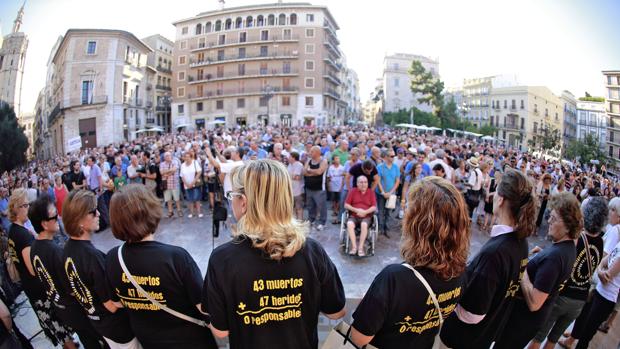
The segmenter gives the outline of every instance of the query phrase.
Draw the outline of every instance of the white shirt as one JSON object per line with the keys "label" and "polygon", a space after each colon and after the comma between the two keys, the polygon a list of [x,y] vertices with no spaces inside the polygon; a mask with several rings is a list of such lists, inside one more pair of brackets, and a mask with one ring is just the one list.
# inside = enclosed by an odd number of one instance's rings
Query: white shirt
{"label": "white shirt", "polygon": [[[599,294],[609,301],[615,303],[617,300],[618,294],[620,290],[620,272],[611,278],[611,280],[606,284],[600,282],[597,284],[596,289]],[[620,262],[620,243],[618,243],[612,250],[608,256],[608,260],[607,267],[609,269],[616,263]]]}
{"label": "white shirt", "polygon": [[491,238],[506,234],[514,231],[514,228],[510,226],[502,225],[493,225],[492,229],[490,234]]}
{"label": "white shirt", "polygon": [[603,237],[604,243],[604,249],[603,249],[605,253],[610,254],[613,250],[616,245],[620,242],[620,225],[611,226],[611,224],[606,231]]}
{"label": "white shirt", "polygon": [[344,166],[340,165],[341,166],[336,167],[332,165],[328,167],[327,177],[330,179],[329,184],[329,188],[328,188],[330,192],[340,192],[343,184],[345,174],[345,170]]}
{"label": "white shirt", "polygon": [[234,168],[238,167],[243,165],[245,163],[242,161],[232,161],[224,163],[220,163],[220,171],[225,174],[224,183],[223,182],[224,193],[226,194],[231,191],[232,191],[232,183],[230,178],[230,174]]}
{"label": "white shirt", "polygon": [[194,180],[197,174],[201,173],[201,168],[199,164],[194,159],[188,166],[185,161],[181,164],[180,174],[182,178],[185,183],[192,183]]}
{"label": "white shirt", "polygon": [[451,180],[453,175],[453,171],[452,167],[447,164],[441,159],[437,159],[430,162],[429,165],[431,169],[437,164],[441,164],[444,169],[446,177],[444,177],[448,180]]}
{"label": "white shirt", "polygon": [[[292,180],[293,196],[298,196],[303,194],[304,185],[303,172],[303,164],[299,161],[297,161],[293,164],[289,164],[287,169]],[[292,179],[296,176],[300,176],[298,180]]]}
{"label": "white shirt", "polygon": [[470,174],[468,182],[471,186],[471,190],[477,191],[481,189],[482,188],[483,180],[483,175],[479,169],[475,168],[474,170],[470,172]]}

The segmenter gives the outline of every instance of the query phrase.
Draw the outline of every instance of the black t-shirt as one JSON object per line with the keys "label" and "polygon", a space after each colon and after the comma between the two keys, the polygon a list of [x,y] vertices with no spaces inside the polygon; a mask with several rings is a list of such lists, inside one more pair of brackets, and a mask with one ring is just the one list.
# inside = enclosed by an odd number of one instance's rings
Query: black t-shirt
{"label": "black t-shirt", "polygon": [[491,344],[501,332],[515,300],[516,294],[520,286],[520,279],[527,263],[528,249],[526,238],[519,240],[514,232],[492,237],[482,248],[479,253],[467,267],[467,286],[459,303],[464,310],[477,315],[485,315],[484,319],[477,324],[467,324],[463,322],[454,313],[445,321],[441,334],[441,339],[449,348],[489,348]]}
{"label": "black t-shirt", "polygon": [[378,173],[376,166],[373,166],[373,168],[370,174],[368,174],[364,173],[362,168],[363,164],[364,163],[358,163],[350,168],[349,170],[349,174],[353,177],[353,182],[352,180],[353,187],[357,187],[357,178],[360,176],[364,176],[367,178],[368,182],[369,188],[372,187],[373,182],[375,176],[379,174]]}
{"label": "black t-shirt", "polygon": [[522,295],[522,291],[518,292],[515,304],[510,314],[505,330],[498,338],[495,347],[503,349],[508,348],[520,349],[525,347],[547,320],[562,285],[569,276],[575,261],[575,246],[573,240],[556,243],[544,249],[532,258],[528,263],[526,268],[531,282],[537,290],[548,294],[547,298],[540,309],[534,312],[530,311]]}
{"label": "black t-shirt", "polygon": [[[123,246],[123,258],[129,272],[140,286],[153,298],[169,308],[197,319],[203,318],[196,306],[201,301],[202,277],[199,268],[187,251],[181,248],[153,241],[137,242]],[[109,251],[106,260],[106,274],[113,293],[113,300],[121,302],[127,310],[132,327],[137,338],[145,348],[217,348],[216,344],[210,330],[171,315],[154,305],[147,299],[142,297],[123,272],[118,259],[118,246]]]}
{"label": "black t-shirt", "polygon": [[43,289],[38,281],[37,277],[30,274],[24,262],[22,253],[23,249],[30,247],[35,239],[32,233],[26,228],[14,222],[10,227],[8,237],[9,253],[15,265],[20,277],[23,289],[27,296],[31,301],[40,300],[45,300],[45,295]]}
{"label": "black t-shirt", "polygon": [[[426,289],[411,270],[400,264],[392,264],[383,269],[376,277],[353,315],[354,320],[352,326],[361,333],[367,336],[374,336],[371,344],[379,348],[431,348],[439,328],[439,317],[435,306]],[[464,276],[445,281],[437,278],[431,270],[423,268],[415,268],[427,281],[437,297],[444,319],[454,310],[462,292],[462,287],[464,283]]]}
{"label": "black t-shirt", "polygon": [[104,265],[105,259],[105,253],[95,248],[91,241],[70,239],[66,242],[63,253],[64,268],[68,283],[66,287],[70,289],[71,293],[86,312],[88,317],[95,328],[101,335],[118,343],[127,343],[135,337],[131,329],[128,317],[124,309],[120,309],[113,313],[108,311],[103,304],[112,299],[110,290],[106,280]]}
{"label": "black t-shirt", "polygon": [[[580,237],[577,241],[576,252],[576,259],[572,269],[571,273],[559,295],[565,297],[580,300],[586,300],[590,289],[590,271],[586,263],[587,257],[584,240]],[[589,247],[591,273],[594,274],[598,265],[602,259],[604,242],[600,234],[596,236],[586,235]]]}
{"label": "black t-shirt", "polygon": [[86,179],[82,171],[76,174],[76,173],[72,171],[67,176],[67,183],[65,183],[68,189],[68,191],[72,191],[74,189],[73,184],[74,183],[78,185],[82,184],[85,179]]}
{"label": "black t-shirt", "polygon": [[277,261],[269,258],[262,250],[253,247],[249,239],[240,237],[217,248],[211,255],[203,289],[202,302],[203,310],[211,314],[211,323],[217,330],[230,331],[230,344],[232,349],[247,348],[318,348],[317,324],[319,312],[333,314],[343,310],[345,303],[345,294],[338,272],[327,254],[318,242],[308,238],[302,248],[294,256]]}

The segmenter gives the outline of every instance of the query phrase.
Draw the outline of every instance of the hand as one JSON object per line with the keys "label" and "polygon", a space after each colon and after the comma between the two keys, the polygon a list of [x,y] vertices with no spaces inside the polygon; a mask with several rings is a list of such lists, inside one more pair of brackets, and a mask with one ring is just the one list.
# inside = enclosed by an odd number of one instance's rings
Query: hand
{"label": "hand", "polygon": [[389,193],[384,192],[382,195],[383,195],[383,196],[386,200],[390,198],[389,197],[392,195]]}
{"label": "hand", "polygon": [[598,274],[599,278],[602,283],[605,284],[609,283],[611,279],[610,275],[609,275],[608,271],[600,270],[599,269]]}
{"label": "hand", "polygon": [[542,248],[540,246],[536,246],[530,251],[530,255],[532,255],[540,252],[541,250],[542,252]]}

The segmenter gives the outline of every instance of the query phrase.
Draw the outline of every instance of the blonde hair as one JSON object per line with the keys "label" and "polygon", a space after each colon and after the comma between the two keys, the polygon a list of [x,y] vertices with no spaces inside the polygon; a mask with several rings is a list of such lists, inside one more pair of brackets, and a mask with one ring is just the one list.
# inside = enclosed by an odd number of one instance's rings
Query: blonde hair
{"label": "blonde hair", "polygon": [[26,189],[22,188],[17,188],[19,189],[15,189],[9,199],[9,220],[12,222],[16,222],[17,218],[17,211],[20,205],[28,202]]}
{"label": "blonde hair", "polygon": [[87,190],[82,189],[78,190],[75,190],[70,193],[65,200],[62,207],[62,218],[65,230],[70,237],[81,237],[84,233],[80,226],[80,221],[90,212],[97,207],[97,199],[94,193]]}
{"label": "blonde hair", "polygon": [[253,246],[263,250],[274,260],[280,260],[286,257],[291,257],[304,246],[308,230],[307,223],[302,223],[294,218],[293,210],[294,204],[291,178],[286,168],[280,162],[272,160],[257,160],[236,168],[231,172],[231,179],[233,190],[239,192],[243,192],[247,198],[247,211],[239,220],[236,235],[245,235],[253,241]]}

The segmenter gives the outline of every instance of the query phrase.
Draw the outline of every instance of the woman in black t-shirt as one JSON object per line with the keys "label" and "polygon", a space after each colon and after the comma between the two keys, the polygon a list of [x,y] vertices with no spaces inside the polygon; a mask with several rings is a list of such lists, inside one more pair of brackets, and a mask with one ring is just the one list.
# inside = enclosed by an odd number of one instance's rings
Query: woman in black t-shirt
{"label": "woman in black t-shirt", "polygon": [[447,319],[441,332],[441,339],[448,347],[457,349],[474,348],[488,349],[501,332],[514,302],[516,292],[519,288],[520,275],[526,264],[528,254],[526,237],[532,234],[535,228],[536,199],[533,195],[532,184],[521,172],[507,168],[493,198],[493,211],[497,218],[498,225],[493,226],[490,234],[491,238],[469,264],[466,269],[467,285],[454,313]]}
{"label": "woman in black t-shirt", "polygon": [[561,291],[552,309],[546,324],[542,327],[529,345],[529,349],[537,349],[543,341],[547,338],[544,349],[553,349],[566,329],[579,315],[586,302],[591,284],[591,279],[603,257],[603,240],[601,235],[608,217],[608,208],[606,200],[601,197],[594,197],[588,201],[582,210],[582,214],[584,222],[584,230],[577,239],[576,258],[570,276]]}
{"label": "woman in black t-shirt", "polygon": [[45,293],[45,301],[53,306],[53,311],[57,316],[62,324],[77,332],[81,343],[88,349],[100,349],[103,345],[103,339],[91,325],[82,309],[74,298],[70,296],[69,290],[65,288],[66,282],[59,282],[64,277],[62,258],[62,249],[52,240],[59,230],[58,213],[54,204],[50,197],[44,194],[32,203],[29,210],[29,217],[33,227],[38,234],[36,239],[31,246],[30,256],[33,268],[40,284]]}
{"label": "woman in black t-shirt", "polygon": [[[146,291],[157,302],[169,308],[198,320],[202,320],[200,309],[202,278],[199,268],[187,251],[182,248],[154,241],[154,235],[162,215],[162,206],[152,191],[139,184],[131,184],[122,188],[113,196],[110,207],[111,227],[115,237],[126,242],[122,247],[123,260],[129,273],[138,285]],[[218,348],[209,329],[167,313],[141,294],[123,271],[119,261],[118,246],[109,252],[106,259],[106,274],[113,294],[112,299],[122,304],[127,310],[133,331],[144,348],[184,348],[188,349],[209,348]]]}
{"label": "woman in black t-shirt", "polygon": [[405,262],[417,270],[428,283],[436,296],[441,312],[441,318],[434,303],[429,301],[429,293],[423,284],[408,267],[401,264],[393,264],[383,269],[375,279],[353,315],[354,321],[352,325],[351,340],[360,347],[369,343],[381,349],[398,348],[432,348],[441,323],[454,309],[462,293],[463,278],[470,242],[470,221],[467,206],[461,193],[447,180],[436,177],[426,177],[412,186],[409,196],[409,203],[402,228],[403,240],[401,246],[401,254]]}
{"label": "woman in black t-shirt", "polygon": [[337,269],[319,243],[306,237],[308,226],[295,220],[291,179],[285,166],[275,160],[256,160],[236,169],[231,173],[232,189],[228,194],[238,226],[235,239],[219,247],[211,254],[203,288],[202,310],[210,314],[213,333],[219,337],[229,336],[231,349],[248,348],[285,348],[314,349],[318,346],[317,324],[319,311],[331,319],[338,319],[344,316],[345,294]]}
{"label": "woman in black t-shirt", "polygon": [[71,293],[86,313],[93,326],[99,334],[103,336],[110,348],[135,349],[140,348],[140,344],[133,334],[127,315],[121,304],[114,302],[106,280],[104,267],[106,254],[95,248],[90,240],[93,233],[99,229],[99,215],[96,196],[92,192],[84,190],[77,190],[70,193],[63,205],[63,221],[66,231],[70,238],[65,244],[62,258],[66,279],[59,280]]}
{"label": "woman in black t-shirt", "polygon": [[582,228],[582,216],[578,199],[571,193],[565,192],[554,195],[550,200],[549,235],[553,244],[543,250],[536,248],[531,251],[536,254],[528,263],[525,272],[520,284],[521,288],[516,297],[517,301],[511,312],[504,331],[495,344],[495,348],[508,348],[523,349],[545,323],[555,302],[557,296],[570,274],[575,261],[575,240]]}
{"label": "woman in black t-shirt", "polygon": [[47,338],[56,346],[61,344],[66,348],[75,348],[71,335],[71,330],[65,326],[63,326],[52,309],[52,304],[46,301],[45,291],[37,279],[30,259],[31,251],[31,246],[34,240],[34,234],[23,226],[28,220],[28,211],[29,205],[26,190],[22,189],[16,189],[12,194],[9,201],[9,217],[12,223],[8,233],[9,243],[9,253],[16,267],[20,277],[22,287],[32,307]]}

